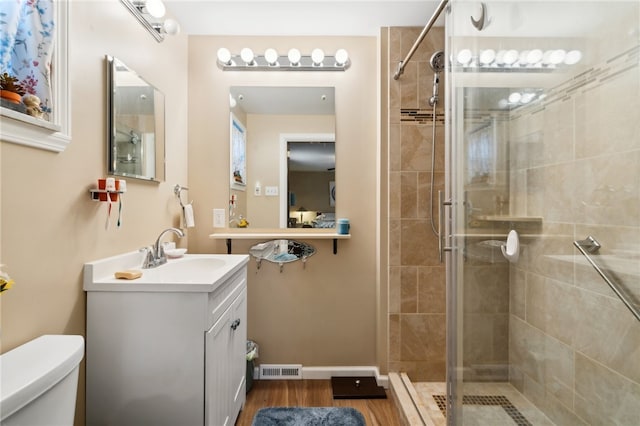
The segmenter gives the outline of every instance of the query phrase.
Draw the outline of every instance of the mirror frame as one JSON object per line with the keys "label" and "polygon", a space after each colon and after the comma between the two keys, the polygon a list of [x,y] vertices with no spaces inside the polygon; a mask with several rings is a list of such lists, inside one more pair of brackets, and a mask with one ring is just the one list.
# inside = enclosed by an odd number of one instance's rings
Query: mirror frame
{"label": "mirror frame", "polygon": [[[166,121],[165,112],[165,98],[164,93],[141,76],[134,70],[128,66],[121,60],[106,54],[107,82],[107,122],[108,126],[107,139],[107,171],[109,175],[131,178],[159,183],[164,181],[166,173],[165,166],[165,146],[166,142],[165,131],[165,125]],[[117,121],[118,111],[116,111],[116,99],[118,86],[116,80],[116,65],[121,65],[125,67],[139,79],[148,85],[154,92],[154,154],[153,162],[155,172],[153,176],[149,175],[129,173],[123,172],[117,169],[117,147],[115,143],[117,132]]]}

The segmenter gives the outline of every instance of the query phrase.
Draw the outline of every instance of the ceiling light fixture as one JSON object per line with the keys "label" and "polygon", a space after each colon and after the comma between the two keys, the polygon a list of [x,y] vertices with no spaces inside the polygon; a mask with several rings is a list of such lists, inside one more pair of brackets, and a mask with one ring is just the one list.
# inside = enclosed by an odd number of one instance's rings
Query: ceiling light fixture
{"label": "ceiling light fixture", "polygon": [[233,54],[226,48],[222,47],[217,52],[217,66],[224,71],[338,71],[344,71],[350,67],[351,63],[348,52],[344,49],[338,49],[334,56],[326,55],[322,49],[314,49],[310,55],[302,55],[298,49],[294,48],[290,49],[286,56],[282,56],[273,48],[266,49],[263,55],[255,54],[250,48],[243,48],[239,55]]}
{"label": "ceiling light fixture", "polygon": [[178,22],[173,19],[168,19],[162,20],[166,12],[165,6],[161,0],[119,0],[140,23],[154,38],[158,42],[163,42],[165,34],[174,35],[179,33],[180,29]]}

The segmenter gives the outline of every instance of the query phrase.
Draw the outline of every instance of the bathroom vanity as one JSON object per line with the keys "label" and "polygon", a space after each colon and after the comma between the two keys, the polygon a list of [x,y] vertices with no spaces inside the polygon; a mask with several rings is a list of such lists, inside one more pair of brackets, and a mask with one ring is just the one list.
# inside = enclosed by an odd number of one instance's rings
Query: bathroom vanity
{"label": "bathroom vanity", "polygon": [[142,277],[131,281],[115,279],[113,273],[124,269],[141,268],[143,254],[134,252],[85,264],[84,288],[87,293],[86,415],[86,425],[233,425],[245,401],[246,371],[246,303],[247,255],[188,255],[153,269],[144,269]]}

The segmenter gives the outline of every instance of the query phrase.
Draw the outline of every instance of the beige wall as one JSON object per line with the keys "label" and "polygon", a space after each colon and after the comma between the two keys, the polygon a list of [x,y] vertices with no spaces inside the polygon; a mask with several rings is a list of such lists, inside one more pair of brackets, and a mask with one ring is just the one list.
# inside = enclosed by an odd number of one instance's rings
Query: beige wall
{"label": "beige wall", "polygon": [[[169,37],[164,43],[158,44],[117,1],[70,2],[69,60],[71,77],[72,117],[72,142],[63,153],[53,153],[4,142],[0,145],[1,161],[1,259],[16,282],[14,288],[1,296],[2,353],[43,334],[85,334],[85,295],[82,289],[82,270],[85,262],[139,248],[152,243],[163,228],[179,224],[179,211],[172,189],[176,183],[187,184],[187,40],[185,36]],[[118,57],[166,94],[167,150],[166,182],[159,184],[127,180],[128,191],[124,198],[123,222],[121,228],[105,231],[106,205],[90,200],[89,189],[95,186],[96,179],[106,174],[106,92],[105,53]],[[82,373],[76,424],[84,424],[84,377]]]}
{"label": "beige wall", "polygon": [[[229,158],[229,86],[240,85],[334,86],[336,90],[336,151],[337,164],[336,179],[340,186],[337,202],[337,215],[351,218],[352,239],[338,242],[338,255],[332,254],[332,242],[328,240],[308,241],[319,250],[304,266],[300,261],[286,265],[280,274],[277,265],[264,263],[258,271],[254,260],[249,264],[248,322],[248,336],[260,343],[260,363],[301,363],[306,366],[376,365],[380,356],[376,353],[378,294],[376,279],[377,139],[377,110],[376,39],[372,37],[301,37],[295,38],[198,36],[189,39],[189,177],[190,193],[195,202],[197,227],[189,242],[191,252],[214,253],[226,252],[224,240],[210,240],[212,208],[226,208],[229,194],[228,162]],[[272,46],[282,53],[295,46],[305,53],[317,46],[331,53],[343,46],[349,51],[353,66],[345,72],[300,73],[222,72],[216,65],[216,51],[223,46],[235,53],[248,46],[258,53]],[[258,241],[233,240],[233,253],[247,253],[249,247]]]}

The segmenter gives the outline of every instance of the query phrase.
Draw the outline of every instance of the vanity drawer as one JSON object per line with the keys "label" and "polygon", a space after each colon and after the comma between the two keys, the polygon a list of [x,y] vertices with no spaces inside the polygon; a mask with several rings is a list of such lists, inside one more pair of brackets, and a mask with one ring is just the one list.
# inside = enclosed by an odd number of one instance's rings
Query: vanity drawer
{"label": "vanity drawer", "polygon": [[206,328],[208,330],[219,318],[246,286],[247,277],[246,268],[243,268],[226,281],[224,284],[214,291],[209,294],[208,300]]}

